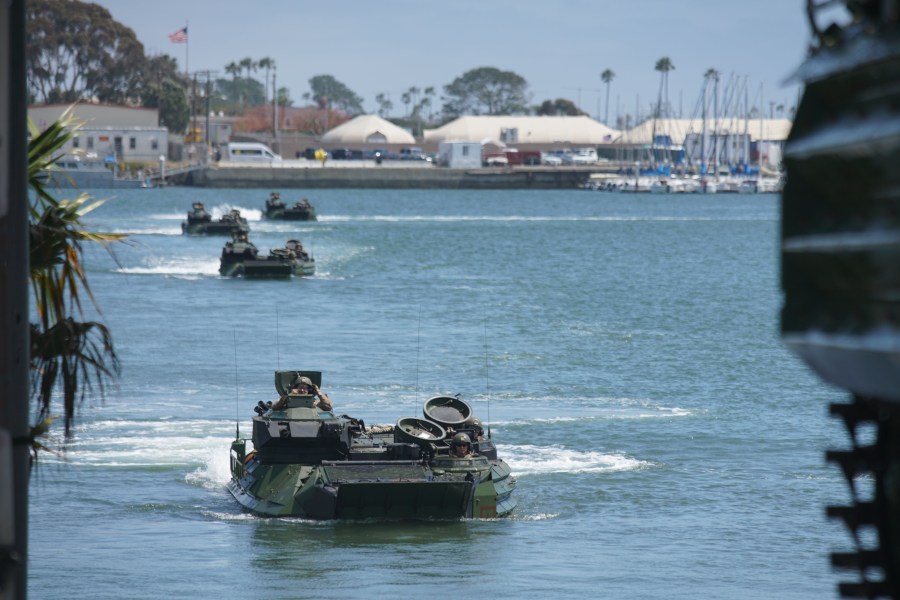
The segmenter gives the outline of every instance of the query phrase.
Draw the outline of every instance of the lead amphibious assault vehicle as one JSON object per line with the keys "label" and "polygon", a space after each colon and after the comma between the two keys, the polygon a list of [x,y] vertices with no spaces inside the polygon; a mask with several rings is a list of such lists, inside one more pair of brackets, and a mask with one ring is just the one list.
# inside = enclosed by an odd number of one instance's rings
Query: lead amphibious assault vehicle
{"label": "lead amphibious assault vehicle", "polygon": [[[306,377],[319,387],[322,373],[314,371],[276,371],[274,384],[282,400],[274,405],[259,402],[253,422],[252,440],[237,438],[231,443],[231,480],[226,487],[243,507],[261,516],[289,516],[316,519],[402,518],[425,519],[490,518],[508,515],[517,505],[511,495],[516,484],[508,465],[497,456],[497,450],[489,436],[485,437],[479,421],[475,419],[469,404],[455,396],[435,396],[424,402],[423,417],[402,417],[393,425],[368,428],[362,420],[318,408],[313,395],[290,395],[287,390],[301,377]],[[463,433],[471,439],[473,454],[460,458],[450,454],[451,439]]]}

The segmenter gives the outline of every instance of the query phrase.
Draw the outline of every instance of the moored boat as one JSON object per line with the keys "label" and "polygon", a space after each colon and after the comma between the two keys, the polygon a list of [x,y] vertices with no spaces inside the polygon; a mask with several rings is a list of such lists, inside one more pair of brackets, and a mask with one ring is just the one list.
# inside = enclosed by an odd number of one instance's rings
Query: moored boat
{"label": "moored boat", "polygon": [[265,216],[270,219],[280,220],[313,221],[317,220],[316,208],[310,203],[308,199],[304,198],[289,207],[281,200],[279,192],[272,192],[266,202],[265,209]]}
{"label": "moored boat", "polygon": [[292,386],[306,377],[317,394],[322,374],[316,371],[275,371],[275,385],[280,397],[276,403],[257,404],[251,439],[236,438],[231,445],[231,480],[226,487],[242,506],[260,516],[291,516],[317,519],[354,518],[400,518],[425,519],[490,518],[508,515],[517,505],[512,495],[516,482],[507,464],[497,456],[497,450],[466,402],[455,396],[436,396],[426,401],[422,417],[401,417],[395,425],[366,427],[364,421],[323,409],[313,394],[292,394]]}

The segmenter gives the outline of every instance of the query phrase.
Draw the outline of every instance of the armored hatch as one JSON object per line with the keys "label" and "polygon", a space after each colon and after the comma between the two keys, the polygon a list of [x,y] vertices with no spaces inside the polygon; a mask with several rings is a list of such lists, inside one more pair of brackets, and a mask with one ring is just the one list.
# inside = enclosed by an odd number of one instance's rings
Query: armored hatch
{"label": "armored hatch", "polygon": [[279,396],[287,395],[289,389],[292,383],[299,377],[304,376],[309,378],[315,386],[320,387],[321,385],[322,373],[319,371],[275,371],[275,386]]}
{"label": "armored hatch", "polygon": [[449,427],[455,429],[461,426],[472,416],[473,412],[471,406],[466,402],[455,396],[435,396],[426,401],[423,408],[423,413],[425,418],[438,424],[445,428]]}
{"label": "armored hatch", "polygon": [[446,436],[446,430],[440,425],[432,421],[415,417],[403,417],[398,420],[394,430],[394,441],[400,443],[412,443],[420,445],[426,445],[435,443],[443,440]]}

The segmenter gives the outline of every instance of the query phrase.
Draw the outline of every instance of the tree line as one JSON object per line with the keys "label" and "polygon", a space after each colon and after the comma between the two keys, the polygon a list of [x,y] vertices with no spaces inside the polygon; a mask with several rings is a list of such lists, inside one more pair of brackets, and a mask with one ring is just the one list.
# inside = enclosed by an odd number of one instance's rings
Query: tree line
{"label": "tree line", "polygon": [[[207,110],[230,115],[240,115],[250,108],[274,103],[285,108],[295,104],[286,86],[277,87],[277,65],[272,57],[236,59],[224,65],[222,77],[207,71],[205,81],[178,72],[176,59],[164,54],[148,56],[133,30],[116,21],[104,7],[75,0],[30,0],[27,5],[26,56],[28,90],[30,103],[68,103],[90,101],[158,108],[161,124],[176,132],[185,132],[192,114],[205,114]],[[566,98],[548,99],[532,105],[526,79],[515,72],[484,66],[467,71],[442,87],[442,95],[432,86],[412,86],[400,95],[404,114],[397,116],[392,96],[384,91],[375,95],[378,114],[420,134],[425,124],[436,126],[463,115],[584,115],[588,113]],[[330,74],[318,74],[308,80],[309,90],[301,96],[306,105],[340,112],[349,117],[365,113],[361,96]],[[662,58],[655,67],[661,74],[659,107],[668,101],[668,72],[674,68],[669,58]],[[615,73],[608,68],[599,75],[605,86],[608,123],[609,89]],[[262,83],[253,75],[263,74]]]}

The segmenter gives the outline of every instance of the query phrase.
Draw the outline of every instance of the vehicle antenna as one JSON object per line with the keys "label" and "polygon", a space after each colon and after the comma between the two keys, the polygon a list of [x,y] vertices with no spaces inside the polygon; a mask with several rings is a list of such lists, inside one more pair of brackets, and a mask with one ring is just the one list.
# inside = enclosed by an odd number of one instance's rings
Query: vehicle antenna
{"label": "vehicle antenna", "polygon": [[418,308],[417,329],[417,345],[416,368],[415,400],[414,411],[418,407],[419,373],[419,363],[420,341],[421,319],[421,304]]}
{"label": "vehicle antenna", "polygon": [[483,310],[484,345],[486,390],[487,402],[487,427],[488,439],[491,439],[490,418],[490,404],[491,400],[489,382],[489,363],[488,356],[487,333],[486,316]]}
{"label": "vehicle antenna", "polygon": [[239,397],[238,376],[237,355],[236,332],[236,327],[233,331],[234,354],[235,374],[235,382],[236,416],[236,440],[240,440],[239,423]]}

